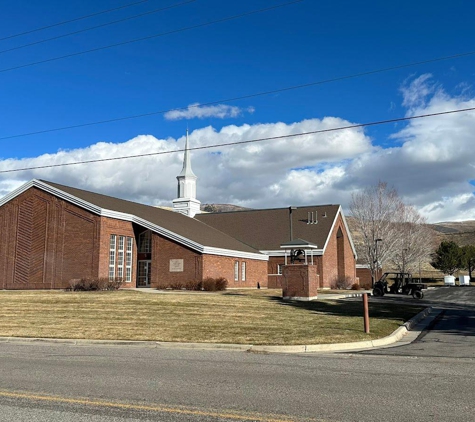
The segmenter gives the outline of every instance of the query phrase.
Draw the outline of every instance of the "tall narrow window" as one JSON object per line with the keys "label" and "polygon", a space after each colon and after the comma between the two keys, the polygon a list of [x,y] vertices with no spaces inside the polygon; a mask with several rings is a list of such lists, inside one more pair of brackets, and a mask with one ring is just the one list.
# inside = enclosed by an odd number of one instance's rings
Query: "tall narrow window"
{"label": "tall narrow window", "polygon": [[246,280],[246,262],[241,262],[241,280],[244,281]]}
{"label": "tall narrow window", "polygon": [[119,236],[118,240],[117,261],[117,277],[121,279],[124,277],[124,245],[125,237],[123,236]]}
{"label": "tall narrow window", "polygon": [[239,262],[237,261],[235,261],[234,266],[234,279],[235,281],[239,281]]}
{"label": "tall narrow window", "polygon": [[111,235],[110,238],[110,243],[109,264],[109,279],[112,280],[115,278],[115,274],[116,254],[116,235]]}
{"label": "tall narrow window", "polygon": [[139,235],[138,250],[138,252],[143,253],[151,253],[151,246],[152,248],[151,241],[151,232],[150,230],[146,230]]}
{"label": "tall narrow window", "polygon": [[132,267],[133,247],[133,240],[131,237],[127,237],[126,254],[126,270],[125,281],[127,282],[131,282],[132,280]]}

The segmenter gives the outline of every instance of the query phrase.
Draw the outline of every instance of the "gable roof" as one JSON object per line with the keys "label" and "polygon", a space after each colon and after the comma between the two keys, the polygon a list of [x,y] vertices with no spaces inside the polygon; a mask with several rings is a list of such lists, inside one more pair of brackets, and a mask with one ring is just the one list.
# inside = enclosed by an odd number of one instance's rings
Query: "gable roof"
{"label": "gable roof", "polygon": [[[272,255],[281,255],[285,254],[279,246],[290,241],[290,231],[289,208],[277,208],[275,209],[250,210],[216,213],[211,213],[196,215],[195,218],[210,225],[263,252]],[[337,217],[341,214],[354,255],[357,256],[346,221],[339,205],[300,206],[291,210],[293,239],[303,239],[319,247],[315,252],[323,254],[329,241],[330,235],[337,221]],[[313,212],[313,216],[308,214]]]}
{"label": "gable roof", "polygon": [[254,248],[202,222],[176,212],[170,211],[109,196],[62,185],[48,181],[38,180],[32,180],[9,194],[0,200],[0,207],[33,186],[51,194],[98,215],[133,222],[151,230],[163,236],[202,253],[262,260],[267,260],[267,257]]}

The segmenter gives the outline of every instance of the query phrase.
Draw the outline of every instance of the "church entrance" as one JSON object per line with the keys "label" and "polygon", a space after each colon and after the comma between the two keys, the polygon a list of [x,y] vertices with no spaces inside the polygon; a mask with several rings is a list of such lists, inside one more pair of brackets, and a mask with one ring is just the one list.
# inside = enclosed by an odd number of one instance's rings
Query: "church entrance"
{"label": "church entrance", "polygon": [[151,282],[152,252],[152,232],[149,230],[142,230],[138,236],[137,273],[137,287],[150,287]]}
{"label": "church entrance", "polygon": [[137,285],[137,287],[150,287],[151,262],[151,260],[139,260],[138,263]]}

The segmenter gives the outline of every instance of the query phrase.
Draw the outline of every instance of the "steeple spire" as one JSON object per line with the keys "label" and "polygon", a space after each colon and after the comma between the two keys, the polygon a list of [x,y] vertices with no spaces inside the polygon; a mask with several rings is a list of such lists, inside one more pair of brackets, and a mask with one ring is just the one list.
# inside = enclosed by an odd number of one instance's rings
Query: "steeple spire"
{"label": "steeple spire", "polygon": [[200,213],[200,202],[196,198],[196,184],[197,176],[193,173],[191,165],[191,158],[189,150],[189,141],[188,130],[187,128],[186,135],[184,156],[182,172],[177,176],[178,186],[178,197],[173,200],[173,210],[194,218],[197,213]]}
{"label": "steeple spire", "polygon": [[186,138],[185,145],[184,158],[183,167],[181,172],[179,176],[189,176],[197,178],[195,177],[197,176],[193,173],[191,165],[191,159],[189,151],[188,128],[186,131]]}

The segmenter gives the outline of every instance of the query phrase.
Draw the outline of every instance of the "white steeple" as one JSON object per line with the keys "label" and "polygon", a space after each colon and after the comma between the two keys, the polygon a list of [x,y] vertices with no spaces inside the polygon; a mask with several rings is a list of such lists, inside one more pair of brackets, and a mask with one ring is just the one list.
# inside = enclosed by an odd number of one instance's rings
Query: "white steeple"
{"label": "white steeple", "polygon": [[191,166],[191,160],[188,141],[188,130],[187,128],[184,155],[183,168],[181,172],[177,177],[178,183],[178,197],[173,200],[173,205],[174,211],[179,212],[188,216],[193,217],[200,212],[200,202],[196,198],[196,183],[197,177],[193,172]]}

